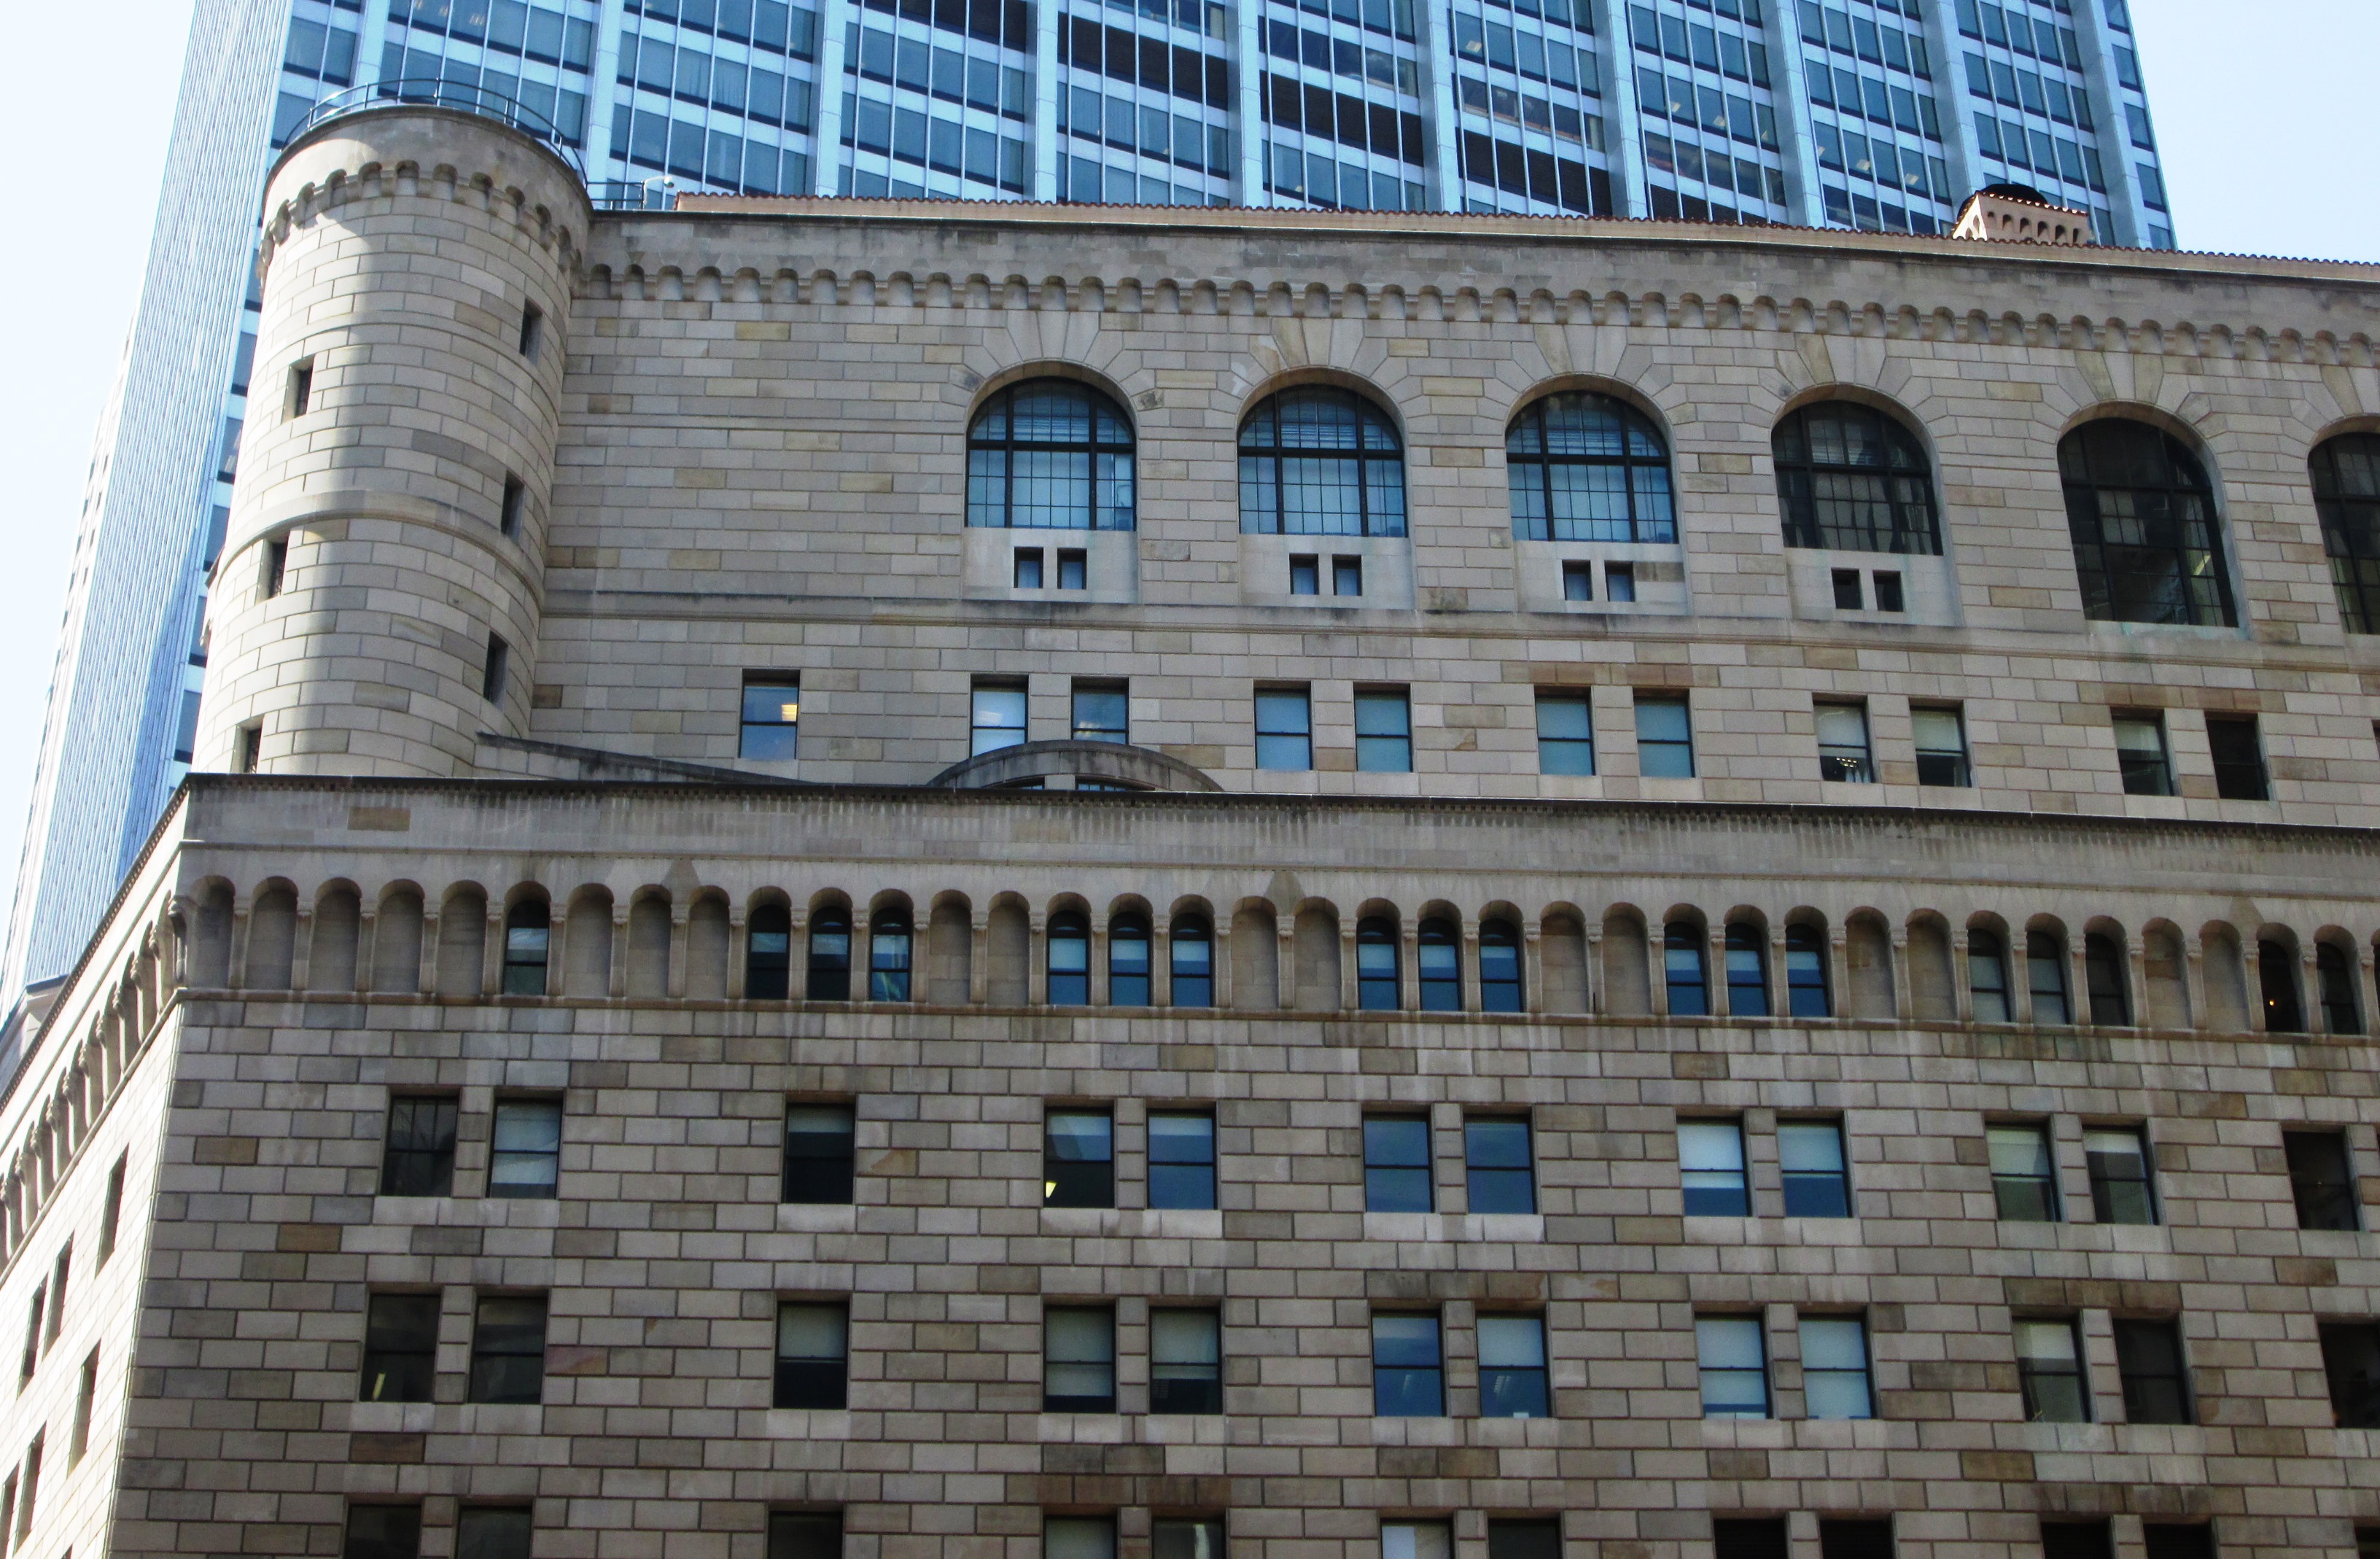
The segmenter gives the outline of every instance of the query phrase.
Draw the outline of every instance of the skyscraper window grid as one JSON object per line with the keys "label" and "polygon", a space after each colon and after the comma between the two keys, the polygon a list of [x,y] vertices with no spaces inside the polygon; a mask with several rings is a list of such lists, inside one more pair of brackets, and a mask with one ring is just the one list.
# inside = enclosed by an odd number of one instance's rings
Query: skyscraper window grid
{"label": "skyscraper window grid", "polygon": [[1647,209],[1653,216],[1723,223],[1791,221],[1768,26],[1765,22],[1779,0],[1713,0],[1692,7],[1678,0],[1638,0],[1628,6],[1643,136]]}

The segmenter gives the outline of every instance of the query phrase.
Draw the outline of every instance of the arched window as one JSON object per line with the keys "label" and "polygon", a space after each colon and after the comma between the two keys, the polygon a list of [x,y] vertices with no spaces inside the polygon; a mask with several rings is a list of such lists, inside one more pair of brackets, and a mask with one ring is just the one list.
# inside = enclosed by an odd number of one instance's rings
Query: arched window
{"label": "arched window", "polygon": [[1417,929],[1417,952],[1420,1005],[1423,1011],[1455,1012],[1463,1008],[1460,932],[1454,922],[1439,917],[1423,920]]}
{"label": "arched window", "polygon": [[1150,930],[1146,918],[1135,912],[1117,915],[1111,921],[1108,942],[1110,967],[1108,1004],[1119,1006],[1145,1006],[1150,1005],[1152,993]]}
{"label": "arched window", "polygon": [[1079,911],[1066,910],[1053,915],[1047,925],[1048,1003],[1061,1005],[1087,1005],[1089,1000],[1089,930],[1087,917]]}
{"label": "arched window", "polygon": [[1795,1017],[1828,1017],[1832,1016],[1826,957],[1826,935],[1820,928],[1805,924],[1788,925],[1785,939],[1785,967],[1789,1015]]}
{"label": "arched window", "polygon": [[2357,998],[2354,962],[2344,949],[2329,942],[2316,944],[2316,964],[2326,1030],[2336,1035],[2361,1034],[2362,1029]]}
{"label": "arched window", "polygon": [[1730,1017],[1766,1017],[1771,1015],[1766,959],[1767,937],[1763,927],[1752,922],[1735,921],[1726,927],[1726,968]]}
{"label": "arched window", "polygon": [[1067,379],[1038,379],[1006,387],[986,401],[968,430],[967,523],[969,527],[1131,530],[1135,516],[1133,435],[1127,418],[1111,399],[1090,386]]}
{"label": "arched window", "polygon": [[543,996],[547,992],[551,932],[551,912],[548,901],[540,896],[523,899],[510,908],[506,915],[502,988],[503,994]]}
{"label": "arched window", "polygon": [[911,999],[911,981],[913,940],[911,918],[905,909],[889,907],[876,911],[870,920],[868,997],[869,1001],[905,1002]]}
{"label": "arched window", "polygon": [[[783,904],[766,904],[754,908],[747,919],[745,994],[748,1000],[783,1000],[789,994],[791,931],[789,910]],[[812,931],[813,957],[818,946],[819,926],[814,921]]]}
{"label": "arched window", "polygon": [[2144,423],[2105,418],[2075,429],[2060,442],[2058,454],[2073,548],[2086,616],[2097,620],[2228,627],[2235,621],[2210,484],[2197,458],[2176,439]]}
{"label": "arched window", "polygon": [[1773,434],[1773,452],[1788,546],[1935,556],[1941,551],[1928,457],[1914,434],[1894,419],[1868,405],[1829,400],[1803,408],[1782,418]]}
{"label": "arched window", "polygon": [[1518,929],[1507,919],[1489,919],[1482,923],[1479,935],[1478,971],[1481,1011],[1514,1014],[1524,1010],[1521,939]]}
{"label": "arched window", "polygon": [[2296,951],[2282,942],[2267,938],[2258,943],[2258,962],[2266,1032],[2295,1033],[2304,1032],[2303,1014],[2296,974]]}
{"label": "arched window", "polygon": [[1212,929],[1203,916],[1185,914],[1176,917],[1171,929],[1170,946],[1171,1005],[1179,1007],[1203,1007],[1214,1005]]}
{"label": "arched window", "polygon": [[2090,1021],[2095,1025],[2127,1026],[2131,1022],[2126,959],[2122,949],[2114,938],[2101,933],[2087,933],[2084,940],[2086,991],[2090,1007]]}
{"label": "arched window", "polygon": [[1664,956],[1669,1014],[1673,1017],[1705,1017],[1710,1013],[1706,966],[1704,928],[1695,922],[1672,920],[1665,928]]}
{"label": "arched window", "polygon": [[1376,915],[1359,920],[1356,947],[1359,1008],[1363,1010],[1397,1010],[1401,1005],[1398,931],[1394,921]]}
{"label": "arched window", "polygon": [[1507,432],[1508,478],[1514,537],[1532,540],[1673,542],[1676,538],[1669,456],[1665,442],[1647,418],[1608,395],[1572,392],[1545,396],[1522,410]]}
{"label": "arched window", "polygon": [[2026,947],[2033,1021],[2038,1025],[2065,1025],[2071,1022],[2065,945],[2058,936],[2047,931],[2034,931],[2027,933]]}
{"label": "arched window", "polygon": [[1283,391],[1260,402],[1243,423],[1239,435],[1241,530],[1248,533],[1401,536],[1406,533],[1401,441],[1386,415],[1369,401],[1351,392],[1329,386],[1308,385]]}
{"label": "arched window", "polygon": [[2008,975],[2001,940],[1993,931],[1973,928],[1968,935],[1969,972],[1973,1020],[1981,1023],[2009,1023],[2011,1019]]}
{"label": "arched window", "polygon": [[2329,439],[2313,450],[2310,460],[2313,486],[2338,606],[2348,632],[2380,633],[2380,433],[2349,433]]}
{"label": "arched window", "polygon": [[851,922],[849,912],[839,905],[818,909],[809,921],[806,993],[811,1001],[845,1001],[851,997]]}

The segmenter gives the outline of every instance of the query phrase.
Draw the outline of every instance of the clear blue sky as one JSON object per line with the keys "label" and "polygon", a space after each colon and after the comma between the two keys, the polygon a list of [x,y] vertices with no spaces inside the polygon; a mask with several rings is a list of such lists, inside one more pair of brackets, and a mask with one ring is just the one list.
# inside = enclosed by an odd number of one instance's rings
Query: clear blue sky
{"label": "clear blue sky", "polygon": [[[12,205],[17,241],[0,250],[0,295],[17,298],[5,330],[11,372],[0,376],[0,445],[18,493],[4,510],[9,565],[0,571],[0,904],[10,894],[91,440],[137,298],[188,19],[181,0],[121,0],[107,6],[15,6],[9,23],[19,62],[49,62],[18,71],[0,101],[0,145],[25,149]],[[2374,62],[2380,62],[2380,0],[2131,0],[2180,242],[2188,249],[2380,261],[2380,212],[2370,172]]]}

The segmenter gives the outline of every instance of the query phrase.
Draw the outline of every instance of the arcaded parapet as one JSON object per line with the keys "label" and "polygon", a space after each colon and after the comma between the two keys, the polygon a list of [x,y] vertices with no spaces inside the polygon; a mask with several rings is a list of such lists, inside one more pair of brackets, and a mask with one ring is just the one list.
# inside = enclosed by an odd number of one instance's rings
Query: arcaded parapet
{"label": "arcaded parapet", "polygon": [[542,565],[572,271],[590,214],[577,177],[549,150],[484,117],[392,104],[329,121],[285,152],[267,189],[262,316],[238,492],[213,598],[212,664],[197,766],[294,773],[449,775],[468,773],[478,733],[524,731],[540,626]]}

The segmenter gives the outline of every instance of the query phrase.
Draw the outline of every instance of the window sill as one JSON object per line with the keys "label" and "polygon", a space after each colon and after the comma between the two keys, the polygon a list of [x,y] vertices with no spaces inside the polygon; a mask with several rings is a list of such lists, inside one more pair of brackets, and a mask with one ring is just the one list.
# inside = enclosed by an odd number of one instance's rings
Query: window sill
{"label": "window sill", "polygon": [[358,1402],[351,1405],[346,1429],[353,1433],[427,1433],[436,1429],[441,1407],[436,1402]]}
{"label": "window sill", "polygon": [[850,1233],[856,1229],[856,1206],[852,1203],[782,1203],[777,1204],[775,1226],[779,1232],[798,1233]]}
{"label": "window sill", "polygon": [[1216,1210],[1157,1210],[1117,1208],[1044,1208],[1040,1209],[1040,1225],[1043,1233],[1077,1237],[1208,1239],[1222,1238],[1222,1213]]}
{"label": "window sill", "polygon": [[1495,1214],[1366,1212],[1363,1237],[1376,1243],[1458,1242],[1542,1243],[1545,1237],[1544,1214]]}
{"label": "window sill", "polygon": [[771,1439],[838,1441],[850,1439],[852,1432],[852,1414],[850,1409],[772,1408],[766,1410],[765,1433]]}

